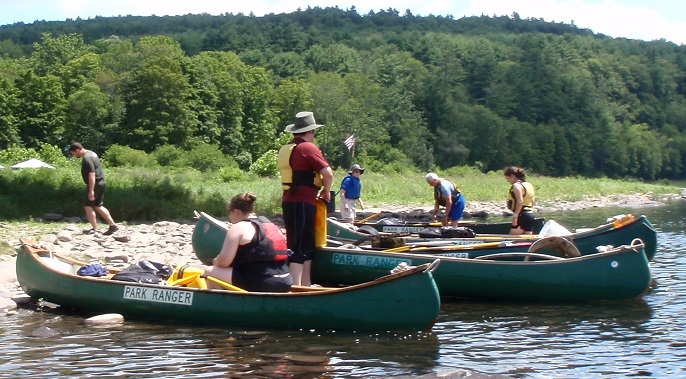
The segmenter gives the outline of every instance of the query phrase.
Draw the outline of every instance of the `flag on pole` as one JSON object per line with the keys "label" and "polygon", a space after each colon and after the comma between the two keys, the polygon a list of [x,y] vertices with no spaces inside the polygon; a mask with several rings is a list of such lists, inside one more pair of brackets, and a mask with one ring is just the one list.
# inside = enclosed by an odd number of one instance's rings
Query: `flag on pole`
{"label": "flag on pole", "polygon": [[355,135],[354,133],[344,140],[344,143],[350,151],[352,148],[355,144]]}

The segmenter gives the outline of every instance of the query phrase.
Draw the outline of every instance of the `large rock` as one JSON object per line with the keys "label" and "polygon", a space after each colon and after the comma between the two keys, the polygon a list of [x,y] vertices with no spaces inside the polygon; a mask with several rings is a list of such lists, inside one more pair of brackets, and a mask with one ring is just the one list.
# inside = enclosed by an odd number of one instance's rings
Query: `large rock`
{"label": "large rock", "polygon": [[0,312],[6,312],[14,310],[18,309],[17,308],[17,303],[10,299],[6,298],[0,298]]}
{"label": "large rock", "polygon": [[95,316],[84,320],[84,325],[91,326],[114,325],[120,324],[124,322],[124,318],[121,314],[111,313],[109,314],[103,314]]}

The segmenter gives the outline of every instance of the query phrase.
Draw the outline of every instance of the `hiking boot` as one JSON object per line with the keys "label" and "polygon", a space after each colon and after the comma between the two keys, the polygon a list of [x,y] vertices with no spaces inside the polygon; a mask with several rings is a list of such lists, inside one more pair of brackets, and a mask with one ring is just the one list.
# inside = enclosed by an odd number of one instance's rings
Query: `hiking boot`
{"label": "hiking boot", "polygon": [[84,229],[83,232],[83,234],[88,235],[93,235],[97,232],[93,229]]}
{"label": "hiking boot", "polygon": [[111,225],[106,232],[103,233],[103,235],[111,235],[120,229],[119,228],[117,225]]}

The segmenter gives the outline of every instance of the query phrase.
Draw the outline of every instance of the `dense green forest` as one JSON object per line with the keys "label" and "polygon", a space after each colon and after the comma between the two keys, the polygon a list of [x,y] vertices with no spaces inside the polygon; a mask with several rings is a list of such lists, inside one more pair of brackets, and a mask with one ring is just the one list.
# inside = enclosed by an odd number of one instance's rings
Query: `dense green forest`
{"label": "dense green forest", "polygon": [[424,170],[466,165],[489,171],[516,164],[541,175],[655,179],[683,179],[686,173],[686,48],[662,40],[649,42],[607,37],[572,25],[518,17],[421,17],[391,9],[361,15],[354,9],[310,8],[288,14],[272,14],[261,17],[240,14],[97,18],[0,26],[0,148],[55,146],[61,148],[75,139],[102,155],[113,146],[155,154],[161,165],[180,150],[220,151],[245,171],[260,160],[274,160],[275,150],[289,136],[281,132],[299,110],[312,110],[323,127],[316,140],[334,167],[348,167],[352,158],[343,140],[355,133],[354,160],[376,171]]}

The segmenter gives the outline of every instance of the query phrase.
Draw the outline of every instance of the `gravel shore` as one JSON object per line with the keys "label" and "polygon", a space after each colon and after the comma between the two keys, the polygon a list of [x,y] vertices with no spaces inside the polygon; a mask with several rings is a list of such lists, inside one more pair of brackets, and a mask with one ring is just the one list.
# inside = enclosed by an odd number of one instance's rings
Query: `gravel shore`
{"label": "gravel shore", "polygon": [[[132,263],[145,259],[168,264],[174,266],[185,263],[199,264],[190,244],[195,220],[168,221],[122,224],[119,231],[111,236],[83,234],[82,230],[90,226],[79,218],[50,222],[38,222],[21,224],[0,222],[0,294],[0,311],[11,312],[17,307],[15,300],[25,296],[16,279],[15,267],[16,251],[19,246],[19,237],[28,237],[48,247],[54,251],[88,262],[98,262],[107,261],[109,267],[124,268]],[[683,196],[672,196],[653,201],[653,194],[642,194],[614,196],[600,198],[591,198],[576,202],[557,201],[546,204],[537,205],[534,210],[538,214],[544,215],[548,212],[564,210],[576,210],[599,207],[622,206],[632,207],[657,206],[683,199]],[[428,217],[430,209],[426,207],[412,207],[389,204],[382,207],[368,208],[358,214],[358,218],[362,219],[380,212],[391,210],[393,217],[404,216],[415,220]],[[503,203],[490,203],[468,202],[465,212],[465,218],[484,217],[490,215],[507,215]],[[46,215],[46,219],[59,219],[59,215]],[[275,217],[274,222],[279,224],[280,220]],[[106,225],[101,227],[102,231],[106,230]]]}

